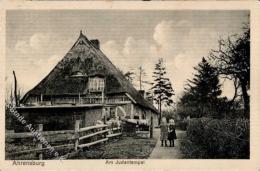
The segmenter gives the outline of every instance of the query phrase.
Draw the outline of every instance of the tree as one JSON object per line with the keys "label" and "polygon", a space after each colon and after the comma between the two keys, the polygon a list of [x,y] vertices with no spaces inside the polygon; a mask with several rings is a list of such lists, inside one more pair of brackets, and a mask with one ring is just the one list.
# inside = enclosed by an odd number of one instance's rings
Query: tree
{"label": "tree", "polygon": [[196,99],[195,95],[194,97],[188,90],[186,91],[184,91],[184,92],[177,104],[177,112],[180,117],[181,115],[181,118],[186,118],[188,116],[195,117],[199,117],[200,113],[198,105]]}
{"label": "tree", "polygon": [[14,94],[15,102],[15,106],[19,107],[17,106],[19,106],[19,101],[17,91],[17,81],[15,71],[13,71],[14,81]]}
{"label": "tree", "polygon": [[137,83],[139,84],[138,89],[141,90],[145,87],[144,84],[148,85],[152,85],[152,83],[148,81],[145,80],[146,75],[147,76],[145,71],[142,67],[141,65],[139,68],[138,66],[138,72],[135,72],[131,70],[132,71],[128,71],[124,73],[125,72],[121,71],[127,80],[131,83],[136,87],[137,87]]}
{"label": "tree", "polygon": [[214,109],[210,111],[213,112],[215,108],[216,110],[216,106],[218,103],[218,97],[221,93],[220,87],[221,87],[220,83],[219,82],[218,74],[215,69],[210,65],[204,57],[203,57],[201,62],[199,63],[197,67],[193,68],[197,71],[197,73],[193,75],[195,76],[192,80],[188,80],[186,91],[185,95],[181,98],[184,104],[196,109],[196,110],[198,117],[205,115],[207,109],[208,112],[209,109]]}
{"label": "tree", "polygon": [[235,89],[235,97],[237,93],[237,89],[240,88],[242,92],[242,96],[244,105],[244,115],[248,117],[250,111],[249,106],[249,96],[248,92],[250,88],[250,29],[246,26],[244,33],[241,35],[235,35],[227,38],[226,40],[222,39],[219,40],[219,50],[212,50],[210,55],[210,59],[214,65],[218,70],[219,74],[225,78],[229,79],[234,81]]}
{"label": "tree", "polygon": [[174,91],[171,84],[170,79],[165,77],[166,71],[166,69],[163,64],[163,60],[161,57],[158,62],[155,66],[154,73],[153,71],[153,76],[154,80],[153,85],[151,89],[153,93],[153,99],[158,106],[159,114],[159,123],[160,125],[162,109],[162,105],[169,106],[173,105],[173,100],[170,98],[174,95]]}
{"label": "tree", "polygon": [[124,75],[128,81],[132,83],[134,78],[134,75],[135,73],[131,71],[126,71],[128,72],[124,73]]}
{"label": "tree", "polygon": [[149,102],[153,103],[154,99],[153,97],[153,93],[152,89],[149,89],[146,93],[146,98]]}
{"label": "tree", "polygon": [[142,67],[141,65],[138,69],[138,78],[139,86],[139,90],[142,90],[144,86],[144,84],[152,85],[152,83],[148,81],[145,80],[145,78],[147,75],[145,71]]}

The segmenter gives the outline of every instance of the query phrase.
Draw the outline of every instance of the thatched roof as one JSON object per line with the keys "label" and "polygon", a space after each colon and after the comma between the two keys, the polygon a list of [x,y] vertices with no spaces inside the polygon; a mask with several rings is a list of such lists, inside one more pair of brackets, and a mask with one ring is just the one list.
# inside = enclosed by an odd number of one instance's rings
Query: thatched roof
{"label": "thatched roof", "polygon": [[156,112],[158,112],[153,105],[141,96],[137,90],[133,86],[124,76],[112,63],[103,53],[100,49],[97,40],[91,41],[84,35],[81,32],[78,39],[69,51],[65,56],[43,80],[25,95],[21,101],[23,103],[25,103],[29,96],[34,95],[40,95],[40,94],[53,96],[58,95],[74,95],[83,94],[87,93],[87,87],[88,77],[97,75],[105,77],[106,79],[105,93],[110,94],[127,93],[135,100],[137,104],[143,107],[148,108]]}

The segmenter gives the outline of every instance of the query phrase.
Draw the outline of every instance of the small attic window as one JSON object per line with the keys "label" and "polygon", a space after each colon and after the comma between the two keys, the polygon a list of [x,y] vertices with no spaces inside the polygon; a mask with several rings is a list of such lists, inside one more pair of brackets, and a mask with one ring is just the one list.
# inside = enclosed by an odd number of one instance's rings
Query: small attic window
{"label": "small attic window", "polygon": [[84,75],[81,71],[77,71],[75,72],[70,76],[73,77],[83,77]]}
{"label": "small attic window", "polygon": [[85,43],[82,39],[79,43],[79,45],[83,45],[84,44],[85,46]]}
{"label": "small attic window", "polygon": [[89,77],[88,85],[88,89],[91,91],[103,91],[105,87],[105,83],[104,78],[96,77]]}

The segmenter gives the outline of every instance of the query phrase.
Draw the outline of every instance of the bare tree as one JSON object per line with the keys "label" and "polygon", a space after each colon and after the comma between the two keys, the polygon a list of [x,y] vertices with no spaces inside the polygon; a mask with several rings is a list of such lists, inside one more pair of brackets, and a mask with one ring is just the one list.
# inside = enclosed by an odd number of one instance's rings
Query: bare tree
{"label": "bare tree", "polygon": [[15,71],[13,71],[14,81],[14,94],[15,102],[15,106],[19,106],[19,101],[17,91],[17,81]]}
{"label": "bare tree", "polygon": [[246,27],[244,33],[241,35],[237,35],[231,36],[226,39],[220,39],[218,42],[220,47],[216,50],[212,50],[210,54],[210,59],[218,70],[219,74],[224,78],[234,81],[235,93],[233,100],[237,97],[238,88],[241,88],[243,101],[244,105],[244,115],[249,115],[249,96],[248,91],[250,88],[250,29]]}

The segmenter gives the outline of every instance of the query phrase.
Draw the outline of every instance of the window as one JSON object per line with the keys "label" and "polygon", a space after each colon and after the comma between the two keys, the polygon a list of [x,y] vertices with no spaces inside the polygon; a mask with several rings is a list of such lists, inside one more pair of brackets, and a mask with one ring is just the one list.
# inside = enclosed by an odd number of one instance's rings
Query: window
{"label": "window", "polygon": [[104,86],[105,86],[104,80],[103,78],[95,77],[91,77],[89,78],[89,82],[88,89],[91,91],[102,91],[104,90]]}

